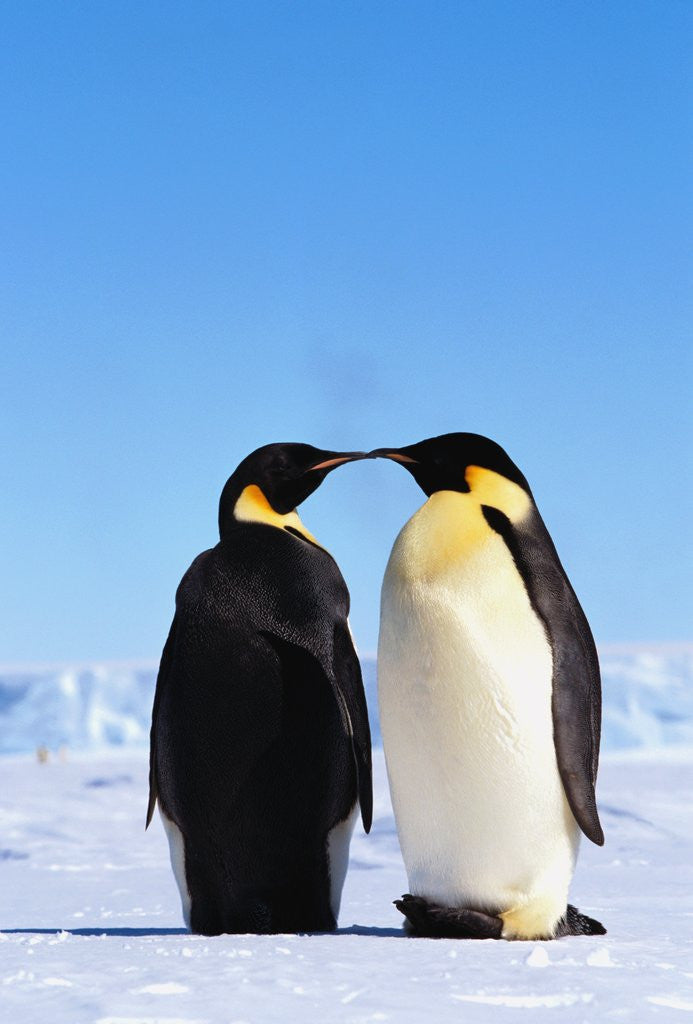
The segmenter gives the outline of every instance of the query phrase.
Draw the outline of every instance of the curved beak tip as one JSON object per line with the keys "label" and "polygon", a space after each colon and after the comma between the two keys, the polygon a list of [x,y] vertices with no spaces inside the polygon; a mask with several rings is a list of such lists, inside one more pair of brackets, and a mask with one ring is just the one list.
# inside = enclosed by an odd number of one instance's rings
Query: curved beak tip
{"label": "curved beak tip", "polygon": [[396,449],[388,448],[381,448],[373,450],[369,453],[368,457],[373,458],[385,458],[405,464],[416,464],[418,461]]}

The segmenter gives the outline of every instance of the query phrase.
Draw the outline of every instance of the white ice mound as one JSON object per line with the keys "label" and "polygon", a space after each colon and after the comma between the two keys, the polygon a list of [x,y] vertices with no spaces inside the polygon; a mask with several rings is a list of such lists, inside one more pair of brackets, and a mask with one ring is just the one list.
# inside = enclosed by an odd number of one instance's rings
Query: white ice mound
{"label": "white ice mound", "polygon": [[693,645],[606,647],[599,652],[603,683],[603,715],[602,732],[604,749],[653,748],[684,745],[693,747]]}
{"label": "white ice mound", "polygon": [[84,750],[126,746],[145,746],[148,740],[156,667],[153,663],[136,664],[69,666],[6,670],[0,671],[0,754],[31,751],[42,745],[55,751],[61,747]]}

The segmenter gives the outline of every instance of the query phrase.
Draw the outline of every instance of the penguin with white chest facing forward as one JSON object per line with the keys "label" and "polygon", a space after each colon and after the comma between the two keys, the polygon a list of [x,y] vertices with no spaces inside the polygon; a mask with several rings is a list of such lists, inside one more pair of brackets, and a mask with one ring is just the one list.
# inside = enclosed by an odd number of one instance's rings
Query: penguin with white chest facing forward
{"label": "penguin with white chest facing forward", "polygon": [[383,582],[378,657],[378,686],[381,726],[392,800],[411,891],[396,902],[413,934],[473,938],[546,939],[575,934],[604,934],[603,926],[566,903],[582,832],[599,846],[604,842],[595,799],[601,708],[599,665],[591,631],[522,473],[498,444],[478,434],[452,433],[400,448],[381,448],[370,454],[395,460],[410,472],[429,498],[402,529],[393,547]]}
{"label": "penguin with white chest facing forward", "polygon": [[349,594],[336,562],[303,525],[295,510],[335,467],[365,456],[360,453],[324,451],[305,444],[269,444],[244,458],[224,487],[219,504],[220,543],[196,558],[178,586],[174,620],[162,655],[152,715],[148,825],[158,801],[187,927],[200,934],[328,931],[335,928],[348,860],[349,844],[359,805],[365,831],[370,829],[372,810],[370,733],[361,673],[348,626]]}

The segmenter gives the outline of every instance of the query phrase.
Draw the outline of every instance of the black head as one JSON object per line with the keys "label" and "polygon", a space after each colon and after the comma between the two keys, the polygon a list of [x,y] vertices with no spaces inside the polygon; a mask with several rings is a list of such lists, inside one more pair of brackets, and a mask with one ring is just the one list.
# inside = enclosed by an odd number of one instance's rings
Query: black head
{"label": "black head", "polygon": [[344,463],[368,457],[366,453],[323,450],[302,443],[274,443],[260,447],[245,458],[227,481],[221,495],[219,510],[219,526],[221,535],[234,521],[234,509],[239,498],[246,488],[253,486],[259,489],[273,511],[279,515],[285,515],[293,510],[317,488],[331,470]]}
{"label": "black head", "polygon": [[501,446],[492,440],[481,435],[470,433],[449,433],[400,448],[380,448],[369,453],[371,457],[384,457],[400,462],[412,475],[428,497],[437,491],[446,490],[468,492],[470,488],[466,480],[466,469],[472,465],[494,471],[522,487],[531,497],[531,492],[526,479]]}

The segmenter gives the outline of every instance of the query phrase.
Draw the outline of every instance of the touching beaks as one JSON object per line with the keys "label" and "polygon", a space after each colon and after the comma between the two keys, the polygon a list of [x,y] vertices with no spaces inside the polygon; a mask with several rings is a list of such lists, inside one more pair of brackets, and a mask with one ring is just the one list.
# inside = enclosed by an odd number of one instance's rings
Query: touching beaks
{"label": "touching beaks", "polygon": [[361,452],[348,452],[346,453],[336,453],[331,457],[324,460],[314,465],[309,467],[308,472],[319,470],[324,470],[333,468],[338,465],[344,463],[369,458],[369,453]]}
{"label": "touching beaks", "polygon": [[406,464],[417,464],[418,461],[406,455],[399,451],[387,448],[382,448],[373,450],[369,453],[367,457],[374,458],[382,457],[397,461]]}
{"label": "touching beaks", "polygon": [[341,464],[352,461],[379,458],[387,458],[405,464],[418,464],[417,460],[396,449],[382,448],[366,452],[323,453],[329,457],[308,468],[307,472],[322,470],[329,470]]}

